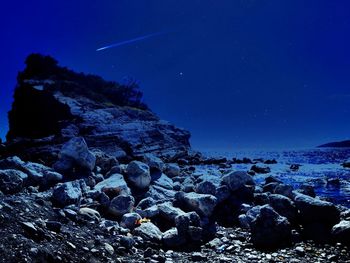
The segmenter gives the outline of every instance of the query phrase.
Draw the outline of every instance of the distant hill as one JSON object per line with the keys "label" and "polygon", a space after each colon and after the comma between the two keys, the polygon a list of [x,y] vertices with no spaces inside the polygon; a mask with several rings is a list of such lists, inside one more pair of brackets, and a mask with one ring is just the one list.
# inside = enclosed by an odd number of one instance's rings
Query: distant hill
{"label": "distant hill", "polygon": [[334,142],[333,142],[325,144],[319,146],[317,147],[322,147],[322,148],[326,147],[341,148],[350,148],[350,140],[344,140],[346,141]]}

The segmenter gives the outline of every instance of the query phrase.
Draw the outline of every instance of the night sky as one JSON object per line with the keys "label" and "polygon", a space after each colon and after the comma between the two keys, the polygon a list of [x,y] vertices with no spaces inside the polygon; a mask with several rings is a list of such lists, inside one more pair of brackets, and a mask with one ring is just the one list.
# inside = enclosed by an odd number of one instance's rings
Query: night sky
{"label": "night sky", "polygon": [[[10,108],[17,72],[23,69],[25,57],[34,51],[54,56],[61,64],[75,70],[100,75],[107,79],[120,81],[127,77],[138,79],[145,94],[144,100],[159,116],[191,131],[193,147],[201,150],[222,149],[261,149],[311,147],[327,142],[348,139],[350,135],[349,107],[350,93],[350,1],[346,0],[139,0],[59,0],[18,0],[3,2],[0,11],[1,38],[0,45],[0,124],[1,138],[7,133],[7,112]],[[101,47],[155,33],[161,34],[126,45],[96,52]]]}

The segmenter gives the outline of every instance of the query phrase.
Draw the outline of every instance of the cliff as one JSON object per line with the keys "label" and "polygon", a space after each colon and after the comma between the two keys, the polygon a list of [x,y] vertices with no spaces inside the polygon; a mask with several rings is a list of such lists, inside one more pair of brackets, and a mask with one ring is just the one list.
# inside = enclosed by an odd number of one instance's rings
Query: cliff
{"label": "cliff", "polygon": [[77,136],[83,136],[90,147],[99,149],[108,154],[119,158],[138,155],[151,152],[163,157],[172,156],[180,152],[187,152],[190,148],[189,139],[191,134],[187,131],[176,127],[170,123],[159,119],[142,101],[142,94],[136,82],[131,82],[123,85],[115,82],[105,81],[101,77],[79,73],[58,65],[57,61],[51,57],[32,53],[26,60],[26,69],[18,74],[12,109],[9,113],[9,131],[7,135],[7,153],[18,155],[25,159],[40,160],[54,160],[62,144],[71,138]]}

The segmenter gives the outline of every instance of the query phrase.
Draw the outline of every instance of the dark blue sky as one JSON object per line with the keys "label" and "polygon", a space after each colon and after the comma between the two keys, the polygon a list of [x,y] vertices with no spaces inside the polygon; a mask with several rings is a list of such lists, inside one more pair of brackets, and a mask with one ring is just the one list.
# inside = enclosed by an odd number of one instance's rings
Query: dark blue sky
{"label": "dark blue sky", "polygon": [[[311,147],[328,141],[348,139],[350,135],[349,111],[350,85],[350,2],[346,0],[187,0],[151,0],[147,1],[115,0],[67,0],[53,1],[42,0],[20,1],[13,0],[2,3],[0,14],[1,35],[0,50],[0,99],[0,125],[2,138],[7,130],[7,112],[10,108],[17,72],[24,67],[23,61],[30,52],[37,52],[53,55],[61,64],[73,69],[100,75],[110,80],[122,80],[126,75],[138,79],[145,94],[145,100],[159,116],[191,131],[193,147],[201,149],[278,148]],[[157,32],[170,32],[129,45],[97,52],[95,50],[105,45],[134,38]]]}

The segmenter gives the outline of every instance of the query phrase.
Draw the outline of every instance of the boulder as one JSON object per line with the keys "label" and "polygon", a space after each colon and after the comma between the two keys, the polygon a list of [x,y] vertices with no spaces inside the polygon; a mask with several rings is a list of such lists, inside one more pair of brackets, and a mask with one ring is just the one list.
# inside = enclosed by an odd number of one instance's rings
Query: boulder
{"label": "boulder", "polygon": [[251,171],[252,171],[258,174],[266,174],[271,172],[271,170],[269,167],[265,166],[262,166],[254,165],[251,167]]}
{"label": "boulder", "polygon": [[158,175],[160,176],[156,176],[153,181],[152,179],[152,184],[169,190],[172,190],[174,186],[174,184],[173,180],[163,173],[162,173]]}
{"label": "boulder", "polygon": [[167,189],[157,185],[151,185],[149,188],[149,189],[145,195],[145,197],[150,197],[156,201],[159,202],[170,201],[174,199],[176,192],[172,190]]}
{"label": "boulder", "polygon": [[[102,151],[98,149],[93,149],[92,152],[95,155],[96,159],[96,166],[100,167],[101,171],[102,174],[106,174],[108,172],[112,169],[112,167],[118,166],[119,164],[118,160],[113,156],[111,156]],[[121,171],[117,172],[120,173],[120,172]]]}
{"label": "boulder", "polygon": [[312,223],[317,222],[324,223],[328,225],[333,225],[339,222],[340,217],[340,213],[334,204],[315,198],[305,195],[298,193],[295,198],[294,201],[300,213],[300,221],[303,223]]}
{"label": "boulder", "polygon": [[199,183],[198,183],[195,188],[196,192],[200,194],[207,194],[214,195],[215,197],[216,191],[216,187],[212,182],[208,181],[203,181]]}
{"label": "boulder", "polygon": [[283,184],[278,184],[275,188],[273,193],[282,195],[287,197],[291,199],[293,199],[294,198],[293,187],[289,185]]}
{"label": "boulder", "polygon": [[117,217],[123,216],[124,214],[129,213],[131,212],[134,206],[135,200],[133,199],[135,198],[130,195],[125,195],[123,194],[113,198],[110,203],[108,209],[110,214]]}
{"label": "boulder", "polygon": [[178,176],[179,176],[181,171],[179,165],[175,163],[170,163],[166,164],[165,168],[164,173],[171,178]]}
{"label": "boulder", "polygon": [[120,224],[121,227],[127,228],[132,230],[133,229],[137,226],[138,226],[138,221],[142,219],[142,217],[137,213],[126,213],[128,214],[124,214],[121,219]]}
{"label": "boulder", "polygon": [[152,172],[161,172],[164,170],[165,166],[164,162],[159,158],[153,154],[147,153],[143,155],[142,160],[145,164],[147,164]]}
{"label": "boulder", "polygon": [[150,222],[145,222],[147,223],[142,223],[139,227],[135,228],[133,232],[134,235],[142,237],[145,241],[158,242],[160,242],[162,238],[162,234],[163,234],[157,226]]}
{"label": "boulder", "polygon": [[188,209],[197,212],[200,216],[209,217],[211,216],[215,207],[217,203],[217,199],[215,196],[206,194],[200,194],[193,192],[190,193],[178,192],[175,197],[178,202],[182,204]]}
{"label": "boulder", "polygon": [[302,194],[307,195],[314,198],[315,197],[316,197],[315,191],[313,186],[312,185],[308,185],[304,184],[300,186],[296,191]]}
{"label": "boulder", "polygon": [[108,196],[112,197],[116,196],[120,194],[128,195],[132,194],[124,178],[121,174],[114,174],[112,175],[106,179],[95,185],[94,189],[98,191],[106,193]]}
{"label": "boulder", "polygon": [[54,188],[52,198],[54,203],[58,205],[59,206],[64,207],[71,204],[77,204],[80,200],[82,196],[82,192],[81,187],[79,181],[71,181],[73,182],[69,182],[63,183]]}
{"label": "boulder", "polygon": [[178,233],[178,232],[177,228],[172,228],[163,233],[162,238],[163,243],[166,247],[173,248],[179,247],[183,246],[186,242],[186,240],[184,236],[180,236]]}
{"label": "boulder", "polygon": [[137,161],[133,161],[128,164],[127,169],[127,180],[135,187],[139,189],[144,189],[148,188],[151,182],[150,168],[147,164]]}
{"label": "boulder", "polygon": [[58,161],[53,167],[59,172],[65,172],[75,167],[77,167],[91,171],[93,170],[95,166],[96,158],[94,154],[89,150],[84,138],[80,137],[74,137],[62,146],[60,153],[60,157]]}
{"label": "boulder", "polygon": [[184,214],[185,212],[179,208],[172,206],[174,205],[170,202],[164,202],[166,203],[159,204],[158,207],[160,216],[169,221],[175,223],[175,218],[180,215]]}
{"label": "boulder", "polygon": [[21,191],[24,185],[24,181],[26,181],[28,177],[27,174],[24,173],[18,170],[11,169],[8,169],[4,170],[0,170],[0,191],[4,193],[5,194],[13,194],[17,193]]}
{"label": "boulder", "polygon": [[245,172],[241,171],[234,171],[236,172],[231,172],[228,174],[223,176],[222,179],[222,184],[227,185],[232,192],[235,191],[243,186],[247,185],[245,184],[251,185],[255,185],[254,181],[253,181],[252,177]]}
{"label": "boulder", "polygon": [[350,221],[346,220],[342,220],[337,224],[333,226],[332,231],[331,230],[332,235],[337,242],[340,242],[349,245],[350,243]]}
{"label": "boulder", "polygon": [[282,216],[286,217],[290,223],[295,223],[297,219],[298,211],[295,205],[292,201],[292,200],[285,196],[277,194],[271,194],[269,197],[269,203],[272,208]]}
{"label": "boulder", "polygon": [[290,224],[286,218],[279,215],[274,209],[267,205],[263,205],[260,209],[258,214],[255,219],[251,223],[251,233],[252,237],[251,242],[257,247],[262,248],[266,248],[270,249],[276,247],[280,247],[289,244],[291,241],[291,228]]}

